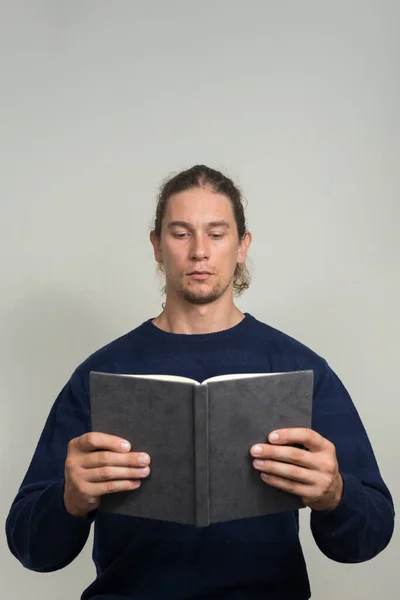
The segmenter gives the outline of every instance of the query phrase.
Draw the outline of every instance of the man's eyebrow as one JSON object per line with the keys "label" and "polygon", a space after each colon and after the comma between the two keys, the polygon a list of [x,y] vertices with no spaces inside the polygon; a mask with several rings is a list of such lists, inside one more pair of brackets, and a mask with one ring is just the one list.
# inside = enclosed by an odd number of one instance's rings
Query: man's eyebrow
{"label": "man's eyebrow", "polygon": [[[223,220],[215,220],[217,221],[212,221],[207,223],[207,227],[209,228],[218,227],[223,227],[229,230],[230,226],[230,225],[227,221]],[[188,229],[192,228],[191,224],[185,221],[172,221],[167,224],[167,228],[179,227],[183,227]]]}
{"label": "man's eyebrow", "polygon": [[218,221],[213,221],[208,223],[208,226],[211,227],[224,227],[228,229],[230,228],[230,224],[227,221],[223,220],[216,220]]}

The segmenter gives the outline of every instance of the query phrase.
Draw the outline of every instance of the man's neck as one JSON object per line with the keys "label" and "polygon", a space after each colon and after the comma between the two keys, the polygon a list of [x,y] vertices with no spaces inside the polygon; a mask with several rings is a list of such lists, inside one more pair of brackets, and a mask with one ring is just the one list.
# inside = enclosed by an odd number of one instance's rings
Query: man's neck
{"label": "man's neck", "polygon": [[227,308],[226,303],[219,303],[218,301],[204,305],[189,305],[185,307],[169,305],[167,300],[164,310],[153,320],[153,324],[163,330],[171,333],[184,334],[197,334],[212,333],[228,329],[236,325],[243,320],[244,314],[237,308],[233,302]]}

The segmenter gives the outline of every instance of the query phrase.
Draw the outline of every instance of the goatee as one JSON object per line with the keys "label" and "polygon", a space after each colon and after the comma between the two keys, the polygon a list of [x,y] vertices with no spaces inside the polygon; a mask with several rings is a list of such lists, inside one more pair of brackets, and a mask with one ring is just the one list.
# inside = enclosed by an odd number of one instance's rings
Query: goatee
{"label": "goatee", "polygon": [[183,296],[186,301],[193,304],[208,304],[213,302],[219,299],[226,291],[229,287],[230,281],[223,289],[221,286],[216,286],[215,288],[202,293],[202,292],[198,290],[186,289],[183,290]]}

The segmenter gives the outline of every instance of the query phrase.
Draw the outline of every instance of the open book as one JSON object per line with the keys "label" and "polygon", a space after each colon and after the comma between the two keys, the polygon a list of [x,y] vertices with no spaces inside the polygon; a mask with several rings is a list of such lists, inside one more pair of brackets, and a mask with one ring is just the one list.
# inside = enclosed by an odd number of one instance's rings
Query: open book
{"label": "open book", "polygon": [[151,457],[151,473],[137,490],[104,495],[99,509],[133,516],[203,526],[219,522],[259,516],[303,507],[301,498],[269,486],[260,479],[260,473],[253,468],[250,447],[256,443],[266,443],[269,433],[276,429],[288,427],[310,427],[313,389],[313,370],[279,373],[264,373],[225,375],[210,378],[200,383],[191,379],[168,375],[131,375],[90,372],[90,389],[92,430],[117,435],[130,441],[133,451],[147,452]]}

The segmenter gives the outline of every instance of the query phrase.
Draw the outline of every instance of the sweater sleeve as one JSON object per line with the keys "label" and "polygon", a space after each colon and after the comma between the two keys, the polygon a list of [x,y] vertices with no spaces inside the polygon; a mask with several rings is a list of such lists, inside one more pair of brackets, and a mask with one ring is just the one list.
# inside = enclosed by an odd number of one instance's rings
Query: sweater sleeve
{"label": "sweater sleeve", "polygon": [[343,496],[340,503],[335,509],[325,512],[311,511],[311,527],[314,538],[320,550],[328,557],[338,562],[353,563],[369,560],[382,551],[390,541],[394,526],[394,507],[390,493],[382,478],[368,437],[355,407],[346,389],[336,374],[325,364],[325,372],[317,387],[314,398],[313,427],[316,431],[335,445],[339,468],[344,484]]}
{"label": "sweater sleeve", "polygon": [[87,517],[74,517],[67,512],[63,503],[64,477],[64,465],[69,441],[89,430],[89,404],[80,375],[75,372],[54,403],[46,422],[31,462],[17,495],[11,507],[6,523],[6,531],[8,544],[11,551],[24,566],[35,571],[47,572],[59,569],[67,565],[79,554],[87,540],[94,515]]}

